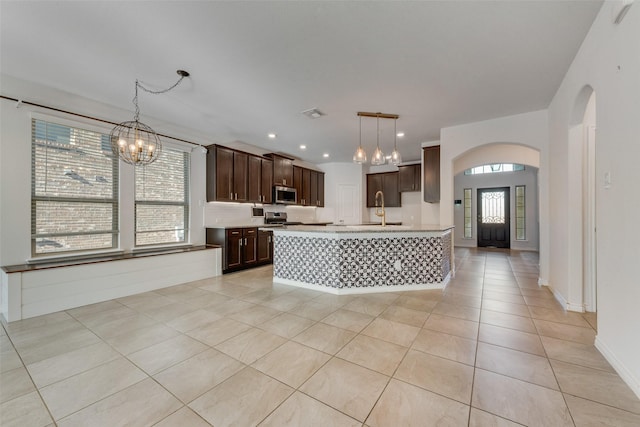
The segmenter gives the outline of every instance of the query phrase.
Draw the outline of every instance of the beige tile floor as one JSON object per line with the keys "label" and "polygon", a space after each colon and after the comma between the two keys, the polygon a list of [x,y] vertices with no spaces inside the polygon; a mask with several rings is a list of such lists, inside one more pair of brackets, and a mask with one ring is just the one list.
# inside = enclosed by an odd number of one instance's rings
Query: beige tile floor
{"label": "beige tile floor", "polygon": [[594,347],[596,317],[592,314],[565,313],[547,289],[537,287],[537,255],[516,251],[456,249],[458,273],[445,291],[423,291],[346,296],[336,296],[272,283],[268,266],[3,325],[0,331],[0,426],[13,426],[252,426],[516,426],[640,426],[640,402]]}

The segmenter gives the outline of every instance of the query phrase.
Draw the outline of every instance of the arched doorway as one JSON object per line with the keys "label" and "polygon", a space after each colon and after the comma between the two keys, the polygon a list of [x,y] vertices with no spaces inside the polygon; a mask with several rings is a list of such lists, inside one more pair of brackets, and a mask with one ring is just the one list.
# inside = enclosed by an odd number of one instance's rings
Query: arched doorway
{"label": "arched doorway", "polygon": [[569,206],[569,216],[572,229],[570,233],[569,262],[569,289],[568,308],[573,311],[588,312],[597,312],[597,252],[596,219],[596,158],[595,154],[596,142],[596,94],[590,86],[585,86],[577,96],[570,122],[569,135],[569,177],[571,198]]}
{"label": "arched doorway", "polygon": [[[458,247],[472,247],[481,246],[483,227],[481,201],[482,193],[487,192],[494,193],[498,190],[510,195],[505,201],[508,209],[506,217],[511,219],[506,234],[509,241],[504,245],[493,244],[497,247],[506,247],[514,249],[539,251],[540,247],[539,205],[540,195],[538,176],[540,164],[540,151],[528,146],[512,143],[490,143],[468,150],[453,160],[454,186],[454,207],[453,218],[456,229],[454,245]],[[484,169],[483,173],[477,174],[477,169]]]}

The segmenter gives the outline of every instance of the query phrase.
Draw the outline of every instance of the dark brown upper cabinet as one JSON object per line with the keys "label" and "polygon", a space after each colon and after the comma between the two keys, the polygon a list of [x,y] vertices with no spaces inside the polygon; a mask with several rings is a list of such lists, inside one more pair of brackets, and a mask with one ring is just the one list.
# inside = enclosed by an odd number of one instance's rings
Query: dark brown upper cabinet
{"label": "dark brown upper cabinet", "polygon": [[306,205],[311,206],[318,206],[319,202],[318,199],[318,172],[311,170],[309,172],[309,188],[308,199],[305,199]]}
{"label": "dark brown upper cabinet", "polygon": [[398,167],[399,171],[399,191],[404,192],[421,191],[421,183],[422,179],[421,174],[421,164],[414,164],[412,165],[404,165]]}
{"label": "dark brown upper cabinet", "polygon": [[398,185],[399,177],[399,172],[384,172],[386,173],[367,174],[367,207],[375,207],[375,195],[378,191],[382,191],[384,196],[384,203],[385,207],[401,207],[401,199]]}
{"label": "dark brown upper cabinet", "polygon": [[440,146],[424,147],[423,150],[423,162],[424,166],[423,189],[424,201],[428,203],[438,203],[440,200]]}
{"label": "dark brown upper cabinet", "polygon": [[293,176],[292,187],[296,189],[297,199],[295,204],[301,204],[302,195],[303,191],[303,168],[298,166],[293,166]]}
{"label": "dark brown upper cabinet", "polygon": [[248,186],[248,202],[271,203],[272,199],[272,183],[273,163],[271,160],[262,158],[261,157],[249,155],[248,162],[247,184]]}
{"label": "dark brown upper cabinet", "polygon": [[292,187],[294,184],[293,169],[293,160],[273,153],[266,156],[269,157],[273,160],[273,185],[277,185],[281,186]]}
{"label": "dark brown upper cabinet", "polygon": [[318,201],[317,206],[320,207],[324,207],[325,203],[325,185],[324,180],[325,174],[322,172],[317,172],[318,184],[317,188],[318,190],[318,195],[317,193]]}
{"label": "dark brown upper cabinet", "polygon": [[242,202],[247,201],[248,193],[247,182],[248,160],[249,155],[245,153],[240,152],[219,146],[208,147],[207,160],[207,201],[235,201]]}
{"label": "dark brown upper cabinet", "polygon": [[[296,188],[297,192],[297,204],[305,206],[324,206],[324,173],[293,165],[292,160],[276,154],[268,154],[269,158],[247,153],[217,145],[208,146],[207,163],[207,201],[213,201],[236,202],[273,203],[272,192],[274,184]],[[275,182],[275,174],[280,175],[280,182]]]}
{"label": "dark brown upper cabinet", "polygon": [[297,204],[304,206],[309,206],[324,207],[324,173],[317,171],[297,166],[294,166],[294,187],[297,191]]}
{"label": "dark brown upper cabinet", "polygon": [[298,195],[298,203],[304,206],[310,205],[309,201],[310,199],[310,178],[311,172],[309,169],[303,168],[302,171],[302,193]]}
{"label": "dark brown upper cabinet", "polygon": [[262,177],[261,183],[262,191],[261,189],[262,203],[272,203],[272,199],[273,177],[273,161],[268,159],[261,159],[261,173],[262,171],[261,179]]}

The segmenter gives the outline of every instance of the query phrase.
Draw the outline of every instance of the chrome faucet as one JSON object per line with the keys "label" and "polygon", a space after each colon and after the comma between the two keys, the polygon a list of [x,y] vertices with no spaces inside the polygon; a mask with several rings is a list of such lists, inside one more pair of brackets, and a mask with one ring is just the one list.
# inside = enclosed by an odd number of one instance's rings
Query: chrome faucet
{"label": "chrome faucet", "polygon": [[[386,226],[386,216],[384,208],[384,195],[382,191],[377,191],[374,198],[375,206],[375,215],[382,218],[382,227]],[[381,204],[381,209],[379,209],[378,202],[378,197],[380,194]]]}

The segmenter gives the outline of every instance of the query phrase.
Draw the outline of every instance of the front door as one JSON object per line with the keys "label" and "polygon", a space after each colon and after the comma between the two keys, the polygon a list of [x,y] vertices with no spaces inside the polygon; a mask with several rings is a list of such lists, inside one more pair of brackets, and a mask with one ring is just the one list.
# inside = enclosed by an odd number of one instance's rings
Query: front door
{"label": "front door", "polygon": [[488,188],[478,189],[478,218],[477,229],[478,247],[510,248],[509,189],[509,187],[501,188]]}

